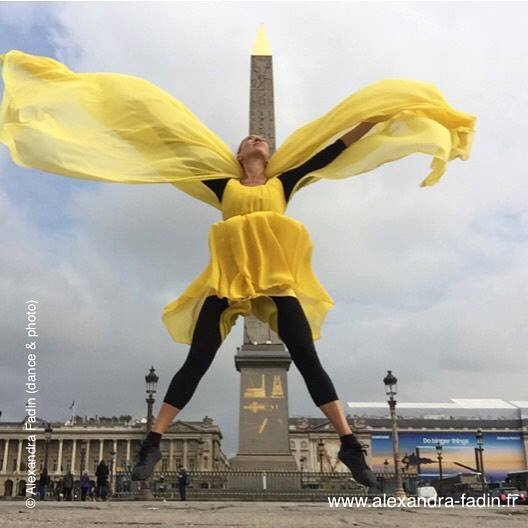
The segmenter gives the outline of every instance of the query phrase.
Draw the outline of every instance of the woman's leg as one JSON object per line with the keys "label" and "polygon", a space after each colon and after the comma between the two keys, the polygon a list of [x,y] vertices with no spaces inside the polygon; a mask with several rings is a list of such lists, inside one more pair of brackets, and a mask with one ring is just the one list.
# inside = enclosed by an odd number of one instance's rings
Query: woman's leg
{"label": "woman's leg", "polygon": [[352,433],[352,429],[350,427],[347,420],[342,406],[340,401],[336,400],[319,406],[322,411],[327,417],[330,421],[334,427],[337,433],[341,436]]}
{"label": "woman's leg", "polygon": [[185,362],[172,379],[160,409],[149,432],[144,440],[138,453],[138,459],[131,473],[131,480],[144,480],[150,476],[162,456],[159,447],[161,437],[173,419],[191,398],[195,391],[199,382],[211,364],[221,344],[221,338],[219,324],[221,314],[228,306],[228,299],[209,295],[205,300],[200,311],[193,334],[192,342]]}
{"label": "woman's leg", "polygon": [[220,333],[219,324],[221,314],[228,306],[227,299],[214,296],[208,296],[203,304],[194,329],[192,342],[186,360],[173,377],[151,430],[162,435],[174,418],[188,402],[194,393],[199,382],[211,364],[222,342]]}
{"label": "woman's leg", "polygon": [[278,309],[278,326],[279,336],[288,349],[294,363],[303,377],[313,401],[329,419],[336,431],[340,436],[351,433],[351,430],[336,392],[333,383],[321,364],[313,342],[310,326],[302,308],[297,298],[292,296],[273,296],[272,298]]}
{"label": "woman's leg", "polygon": [[337,458],[348,467],[357,481],[366,486],[377,486],[377,480],[365,460],[363,447],[352,432],[348,424],[343,410],[332,382],[319,360],[313,341],[310,327],[301,305],[296,297],[288,296],[273,298],[278,310],[278,334],[286,346],[296,366],[305,380],[309,392],[314,402],[327,416],[340,437],[341,445]]}

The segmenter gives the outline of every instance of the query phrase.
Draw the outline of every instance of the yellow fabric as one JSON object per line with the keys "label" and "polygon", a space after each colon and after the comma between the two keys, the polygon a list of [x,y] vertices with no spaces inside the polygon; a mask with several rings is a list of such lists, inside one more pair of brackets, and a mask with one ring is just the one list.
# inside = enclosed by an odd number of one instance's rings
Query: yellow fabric
{"label": "yellow fabric", "polygon": [[59,62],[48,57],[36,56],[14,50],[0,56],[4,89],[0,113],[0,141],[9,148],[13,161],[20,166],[77,178],[120,183],[172,183],[182,190],[220,209],[216,195],[198,180],[230,176],[242,177],[240,166],[227,146],[180,102],[150,82],[137,77],[113,73],[75,73]]}
{"label": "yellow fabric", "polygon": [[311,268],[312,243],[304,225],[284,214],[286,206],[281,181],[277,178],[270,179],[265,185],[247,186],[232,178],[227,183],[222,200],[224,220],[213,224],[209,232],[209,244],[211,259],[204,271],[192,282],[179,298],[165,307],[162,319],[175,342],[191,343],[195,324],[202,305],[209,294],[228,299],[229,307],[221,314],[220,327],[222,341],[228,335],[238,316],[252,313],[278,333],[276,307],[269,295],[289,295],[297,297],[309,322],[314,340],[319,339],[321,326],[328,311],[333,306],[333,300],[319,282]]}
{"label": "yellow fabric", "polygon": [[[115,73],[75,73],[56,60],[13,50],[0,56],[4,89],[0,112],[0,141],[7,146],[15,163],[22,166],[71,177],[121,183],[169,183],[186,193],[222,211],[225,223],[213,224],[210,234],[211,264],[189,287],[181,298],[165,308],[163,318],[175,340],[189,343],[206,284],[212,291],[230,291],[231,300],[241,299],[222,320],[223,332],[229,328],[236,310],[246,314],[250,298],[254,309],[273,324],[273,314],[261,288],[283,281],[281,292],[292,291],[305,300],[303,305],[311,314],[312,330],[316,338],[326,309],[331,301],[309,269],[310,239],[300,224],[285,216],[279,193],[277,176],[286,170],[298,166],[361,122],[376,122],[369,133],[350,146],[328,165],[303,177],[292,191],[291,197],[302,187],[322,179],[341,179],[369,171],[385,163],[415,153],[432,155],[431,171],[421,182],[421,186],[434,185],[444,173],[447,162],[456,158],[468,160],[477,117],[452,109],[433,84],[410,80],[386,79],[358,90],[321,117],[300,128],[289,136],[271,158],[267,170],[268,183],[264,186],[245,187],[237,181],[244,174],[228,146],[179,101],[159,87],[141,78]],[[229,197],[223,208],[215,195],[201,180],[232,177],[226,190]],[[265,276],[271,247],[284,249],[289,242],[288,228],[296,234],[297,250],[268,262],[274,279]],[[248,263],[241,276],[241,265],[219,241],[235,243]]]}

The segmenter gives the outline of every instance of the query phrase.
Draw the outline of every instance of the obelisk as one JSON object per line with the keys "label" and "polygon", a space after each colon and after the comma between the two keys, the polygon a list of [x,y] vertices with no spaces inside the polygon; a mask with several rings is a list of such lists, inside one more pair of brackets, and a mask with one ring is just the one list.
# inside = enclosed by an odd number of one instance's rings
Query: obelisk
{"label": "obelisk", "polygon": [[[242,347],[237,347],[235,358],[235,366],[241,375],[239,421],[239,442],[237,455],[230,460],[232,469],[298,470],[297,465],[290,450],[288,431],[288,407],[287,374],[291,360],[290,356],[276,333],[264,323],[251,314],[245,318],[243,342]],[[262,24],[256,37],[251,56],[250,109],[249,133],[262,135],[268,140],[271,154],[275,149],[275,132],[272,55]]]}

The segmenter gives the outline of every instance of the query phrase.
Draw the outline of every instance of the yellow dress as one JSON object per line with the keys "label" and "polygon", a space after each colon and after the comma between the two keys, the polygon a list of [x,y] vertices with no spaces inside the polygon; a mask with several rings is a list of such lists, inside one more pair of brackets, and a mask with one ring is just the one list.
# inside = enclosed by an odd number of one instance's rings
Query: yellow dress
{"label": "yellow dress", "polygon": [[179,298],[166,306],[163,312],[163,321],[175,342],[191,343],[194,329],[201,307],[208,295],[228,298],[229,306],[221,315],[220,328],[222,340],[226,337],[239,316],[252,313],[278,333],[276,307],[270,296],[297,296],[309,322],[314,340],[319,339],[321,326],[328,311],[333,306],[333,301],[316,277],[311,266],[312,242],[304,226],[299,222],[284,214],[286,206],[282,184],[279,178],[271,178],[264,185],[250,186],[245,185],[235,178],[230,178],[225,188],[222,201],[222,221],[212,224],[209,233],[210,262],[202,272],[187,288]]}

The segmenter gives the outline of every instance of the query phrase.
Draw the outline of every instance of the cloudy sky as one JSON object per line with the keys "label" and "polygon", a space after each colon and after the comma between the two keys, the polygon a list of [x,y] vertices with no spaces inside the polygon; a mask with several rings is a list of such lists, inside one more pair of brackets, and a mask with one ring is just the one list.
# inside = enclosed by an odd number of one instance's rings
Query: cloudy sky
{"label": "cloudy sky", "polygon": [[[418,154],[350,179],[320,182],[300,191],[287,213],[305,224],[314,242],[313,269],[334,300],[316,347],[342,401],[379,401],[384,398],[383,375],[391,368],[399,379],[399,398],[403,401],[446,401],[453,397],[525,400],[528,334],[528,174],[525,145],[528,129],[527,3],[282,3],[28,3],[0,3],[0,53],[13,49],[54,57],[78,72],[110,71],[140,76],[162,87],[186,105],[233,149],[247,132],[250,51],[259,23],[264,22],[273,52],[278,145],[298,127],[320,116],[355,90],[383,78],[410,78],[434,83],[453,107],[479,117],[470,160],[451,162],[443,179],[434,187],[420,188],[418,184],[429,171],[429,157]],[[1,296],[2,364],[0,390],[2,421],[24,418],[26,354],[24,348],[25,300],[39,300],[38,372],[40,417],[66,421],[72,399],[79,415],[142,415],[145,411],[144,376],[152,363],[160,376],[158,402],[162,400],[172,375],[184,361],[189,346],[173,343],[161,321],[162,307],[177,297],[208,263],[207,235],[210,223],[220,220],[219,212],[167,185],[132,186],[82,181],[17,167],[0,144]],[[232,358],[242,339],[243,319],[239,319],[187,407],[178,418],[196,421],[209,414],[224,430],[224,451],[231,456],[237,449],[239,377]],[[292,365],[289,376],[290,415],[323,416],[311,400],[300,375]]]}

